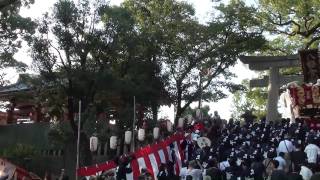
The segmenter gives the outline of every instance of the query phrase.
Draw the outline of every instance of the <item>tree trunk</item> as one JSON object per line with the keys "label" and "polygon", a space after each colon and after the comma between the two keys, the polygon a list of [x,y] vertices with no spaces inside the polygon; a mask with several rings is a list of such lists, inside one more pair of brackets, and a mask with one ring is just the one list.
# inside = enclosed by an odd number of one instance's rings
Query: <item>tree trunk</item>
{"label": "tree trunk", "polygon": [[81,132],[80,135],[80,159],[82,159],[83,164],[80,164],[84,166],[92,165],[92,155],[90,149],[90,144],[89,140],[90,141],[86,134],[83,132]]}
{"label": "tree trunk", "polygon": [[181,83],[179,82],[178,81],[176,86],[177,88],[177,99],[176,108],[176,112],[175,116],[174,125],[177,125],[178,124],[178,120],[180,117],[182,113],[181,108],[182,98],[182,94]]}
{"label": "tree trunk", "polygon": [[178,123],[179,118],[180,118],[182,113],[183,113],[181,106],[181,104],[179,105],[177,105],[177,109],[175,117],[175,125],[179,124]]}
{"label": "tree trunk", "polygon": [[157,122],[158,118],[158,105],[154,104],[153,103],[151,107],[152,111],[152,116],[153,120],[152,124],[154,124],[154,126]]}
{"label": "tree trunk", "polygon": [[68,109],[68,119],[70,123],[72,129],[75,134],[77,134],[77,126],[74,120],[74,100],[72,96],[68,96],[67,103],[68,101],[67,105]]}

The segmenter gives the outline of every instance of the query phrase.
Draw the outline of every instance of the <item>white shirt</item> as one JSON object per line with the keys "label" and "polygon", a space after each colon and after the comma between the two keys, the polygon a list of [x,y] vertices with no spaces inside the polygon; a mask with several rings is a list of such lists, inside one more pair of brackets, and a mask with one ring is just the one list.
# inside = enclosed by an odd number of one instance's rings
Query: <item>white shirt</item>
{"label": "white shirt", "polygon": [[230,167],[230,165],[228,161],[222,161],[224,162],[220,162],[219,164],[219,168],[222,172],[223,171],[228,167]]}
{"label": "white shirt", "polygon": [[202,180],[202,170],[198,169],[191,169],[190,171],[189,169],[187,175],[191,175],[193,180]]}
{"label": "white shirt", "polygon": [[273,159],[276,160],[279,162],[279,165],[277,169],[280,170],[284,170],[286,166],[286,162],[285,159],[280,156],[277,157]]}
{"label": "white shirt", "polygon": [[301,166],[301,169],[300,174],[303,178],[303,180],[310,180],[310,179],[313,174],[311,170],[305,166]]}
{"label": "white shirt", "polygon": [[306,154],[308,159],[308,163],[315,163],[317,162],[317,158],[319,154],[320,156],[320,149],[317,145],[313,144],[310,144],[306,146],[304,151]]}
{"label": "white shirt", "polygon": [[291,141],[287,140],[282,140],[279,144],[277,150],[278,153],[282,152],[287,153],[294,151],[295,147],[293,145]]}
{"label": "white shirt", "polygon": [[188,171],[187,167],[182,167],[180,171],[179,177],[180,175],[181,179],[181,180],[185,180],[187,175],[188,175]]}

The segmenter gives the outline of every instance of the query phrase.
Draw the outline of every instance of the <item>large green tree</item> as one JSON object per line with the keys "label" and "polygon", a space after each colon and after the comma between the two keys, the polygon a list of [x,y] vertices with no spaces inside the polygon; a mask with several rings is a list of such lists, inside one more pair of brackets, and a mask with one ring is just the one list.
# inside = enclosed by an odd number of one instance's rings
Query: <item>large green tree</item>
{"label": "large green tree", "polygon": [[112,131],[121,137],[128,126],[132,128],[133,112],[133,96],[136,96],[137,103],[151,111],[155,121],[158,108],[165,94],[162,79],[159,75],[160,71],[158,64],[151,61],[145,43],[146,37],[137,32],[134,20],[126,9],[119,7],[111,7],[98,1],[92,2],[88,0],[77,3],[66,0],[60,0],[54,5],[53,12],[45,14],[40,22],[36,33],[29,42],[32,49],[33,64],[40,74],[41,80],[37,85],[43,102],[51,107],[51,116],[61,116],[65,112],[67,112],[73,134],[76,135],[77,129],[76,119],[73,115],[78,112],[77,107],[79,99],[81,101],[84,114],[81,127],[81,143],[84,154],[84,163],[88,164],[92,161],[89,150],[88,137],[93,133],[88,131],[89,127],[100,126],[94,125],[98,114],[116,110],[114,117],[118,119],[117,128]]}
{"label": "large green tree", "polygon": [[221,5],[215,8],[220,13],[209,24],[200,24],[194,15],[194,8],[190,5],[184,2],[169,0],[160,1],[150,0],[138,0],[140,1],[126,0],[124,6],[130,9],[138,23],[139,30],[149,36],[149,42],[152,52],[154,61],[161,62],[162,68],[162,74],[168,76],[169,83],[165,87],[170,94],[171,100],[175,105],[176,109],[176,121],[191,103],[201,99],[209,101],[215,101],[226,96],[222,87],[231,89],[237,87],[228,80],[233,76],[228,68],[234,65],[238,56],[246,52],[252,52],[263,45],[265,41],[258,26],[257,19],[253,18],[254,9],[245,7],[244,3],[233,1],[228,5]]}
{"label": "large green tree", "polygon": [[[53,12],[45,14],[40,22],[36,33],[29,42],[32,49],[32,55],[34,68],[40,73],[42,86],[38,86],[43,102],[57,108],[51,114],[59,117],[63,112],[67,112],[71,127],[76,136],[77,127],[74,115],[77,111],[78,100],[82,100],[82,111],[87,112],[94,108],[103,111],[103,107],[96,108],[102,104],[99,97],[103,90],[110,89],[112,82],[112,69],[110,65],[110,59],[99,56],[103,50],[107,51],[113,48],[114,36],[118,32],[114,29],[105,32],[99,24],[101,21],[101,16],[99,16],[98,11],[103,4],[98,1],[91,3],[88,1],[82,1],[76,4],[72,1],[65,0],[61,0],[54,4]],[[88,134],[81,130],[82,147],[84,154],[84,163],[87,164],[91,163],[91,158],[89,148]],[[86,123],[85,118],[82,124]]]}
{"label": "large green tree", "polygon": [[[68,101],[69,115],[69,119],[73,121],[73,103],[81,99],[83,102],[84,110],[93,101],[97,84],[103,79],[97,79],[97,72],[103,73],[99,75],[106,75],[108,70],[107,61],[97,58],[98,46],[103,34],[101,33],[100,29],[96,28],[99,18],[96,12],[98,7],[91,8],[89,1],[82,1],[78,4],[68,1],[61,0],[54,5],[53,12],[49,14],[45,14],[39,25],[37,33],[30,42],[32,49],[33,64],[36,69],[45,80],[50,82],[61,91],[65,94]],[[100,87],[105,84],[99,84]]]}
{"label": "large green tree", "polygon": [[[161,67],[159,62],[154,61],[153,54],[154,49],[152,44],[149,43],[149,36],[136,28],[136,21],[132,16],[131,12],[124,7],[111,7],[104,7],[102,13],[103,21],[107,30],[111,27],[122,27],[117,29],[118,37],[117,35],[118,42],[116,51],[120,51],[116,57],[116,61],[113,62],[114,71],[121,85],[118,88],[124,102],[128,102],[132,105],[133,98],[135,95],[137,103],[140,107],[144,107],[146,112],[151,112],[153,121],[157,121],[157,114],[159,106],[168,102],[168,95],[163,87],[166,82],[166,78],[160,75]],[[108,51],[103,54],[109,57],[111,52]],[[131,123],[130,119],[127,123]],[[113,24],[118,23],[120,24]]]}

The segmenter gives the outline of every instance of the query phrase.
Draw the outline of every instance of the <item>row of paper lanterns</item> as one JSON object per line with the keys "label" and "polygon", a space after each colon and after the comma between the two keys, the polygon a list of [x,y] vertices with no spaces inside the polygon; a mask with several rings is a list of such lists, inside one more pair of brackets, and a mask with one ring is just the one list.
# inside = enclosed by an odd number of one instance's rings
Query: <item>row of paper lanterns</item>
{"label": "row of paper lanterns", "polygon": [[[132,131],[126,131],[124,140],[125,144],[129,145],[131,143],[132,137]],[[110,148],[112,149],[116,149],[117,147],[117,136],[111,136],[110,139]],[[141,128],[138,131],[138,140],[140,141],[144,141],[146,136],[145,133],[145,129]],[[160,128],[159,127],[155,127],[154,129],[153,127],[153,138],[158,140],[160,132]],[[171,122],[169,123],[167,123],[167,130],[170,132],[174,131],[173,130],[173,126]]]}
{"label": "row of paper lanterns", "polygon": [[[90,139],[90,151],[94,152],[97,150],[98,144],[98,139],[96,136],[92,136]],[[118,140],[117,136],[111,136],[110,139],[110,148],[112,149],[116,149],[118,144]],[[124,140],[125,144],[129,145],[131,143],[132,137],[132,131],[126,131]],[[144,141],[145,139],[145,129],[141,128],[138,131],[138,140],[140,141]],[[160,128],[159,127],[155,127],[154,129],[153,127],[153,138],[158,140],[160,132]],[[174,131],[173,130],[173,125],[169,120],[167,123],[167,130],[170,132]],[[169,122],[171,123],[168,123]]]}
{"label": "row of paper lanterns", "polygon": [[[90,139],[90,151],[94,152],[95,151],[97,150],[98,144],[98,139],[96,136],[92,136]],[[116,149],[118,144],[118,141],[117,136],[111,136],[110,139],[110,148],[112,149]],[[131,143],[132,137],[132,131],[126,131],[124,140],[125,144],[129,145]],[[141,128],[138,131],[138,140],[140,141],[144,141],[145,139],[145,129]],[[160,132],[160,128],[159,127],[155,127],[154,129],[153,127],[153,138],[158,140]],[[171,121],[167,120],[166,123],[166,127],[168,132],[172,132],[173,130],[173,125]],[[184,126],[184,122],[185,118],[179,118],[177,127],[179,128],[183,128]],[[193,120],[193,119],[192,115],[188,115],[186,118],[188,123],[191,124]],[[198,117],[200,116],[200,112],[199,108],[196,112],[196,116]]]}
{"label": "row of paper lanterns", "polygon": [[[94,152],[97,150],[98,144],[98,139],[96,136],[92,136],[91,138],[90,136],[90,151]],[[112,149],[116,149],[118,144],[118,140],[117,136],[111,136],[110,139],[110,148]],[[124,140],[125,144],[129,145],[131,143],[132,137],[132,131],[126,131]],[[144,141],[145,137],[145,129],[140,128],[138,131],[138,140],[140,141]],[[160,130],[159,127],[155,127],[153,130],[153,135],[154,139],[158,139],[159,138],[159,134]]]}

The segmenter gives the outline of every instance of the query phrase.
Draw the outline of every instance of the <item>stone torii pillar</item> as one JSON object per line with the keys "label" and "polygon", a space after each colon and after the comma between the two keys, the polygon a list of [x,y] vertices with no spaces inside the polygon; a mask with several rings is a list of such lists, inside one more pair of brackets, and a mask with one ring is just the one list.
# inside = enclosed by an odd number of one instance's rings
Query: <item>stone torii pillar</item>
{"label": "stone torii pillar", "polygon": [[277,110],[278,106],[279,92],[280,86],[288,83],[293,80],[297,80],[299,81],[304,78],[301,76],[281,76],[279,72],[280,68],[295,67],[300,65],[300,63],[298,55],[294,55],[290,56],[241,56],[240,59],[243,63],[249,65],[249,69],[257,71],[262,71],[269,70],[269,77],[265,77],[259,80],[250,80],[250,87],[268,87],[267,113],[266,121],[271,121],[276,120],[278,112]]}
{"label": "stone torii pillar", "polygon": [[269,79],[268,92],[267,111],[267,115],[266,119],[268,122],[277,118],[278,110],[277,111],[278,105],[277,107],[279,97],[279,93],[280,85],[279,78],[280,74],[279,71],[279,67],[271,67],[269,70]]}
{"label": "stone torii pillar", "polygon": [[[254,79],[250,80],[249,84],[251,88],[256,87],[268,87],[268,90],[270,94],[268,94],[268,98],[270,99],[274,97],[276,97],[276,95],[271,95],[272,93],[273,92],[278,94],[279,91],[278,91],[282,86],[294,81],[303,82],[304,78],[304,76],[302,75],[285,75],[285,76],[278,74],[278,80],[270,79],[269,81],[269,76],[265,76],[261,79]],[[273,116],[277,116],[277,109],[273,110],[275,109],[272,110],[272,107],[276,107],[278,103],[278,99],[274,100],[270,100],[270,104],[269,102],[268,105],[267,109],[268,109],[273,112],[276,112],[276,114],[269,115],[272,117]],[[275,87],[271,85],[275,83],[272,83],[272,82],[276,82],[276,80],[279,85],[279,87]],[[271,75],[272,70],[275,70],[273,69],[269,69]],[[275,103],[272,106],[272,102],[277,102]],[[275,89],[276,91],[272,90]],[[271,84],[270,81],[271,81],[272,81]],[[272,73],[275,74],[277,73]],[[271,94],[270,92],[271,90]]]}

